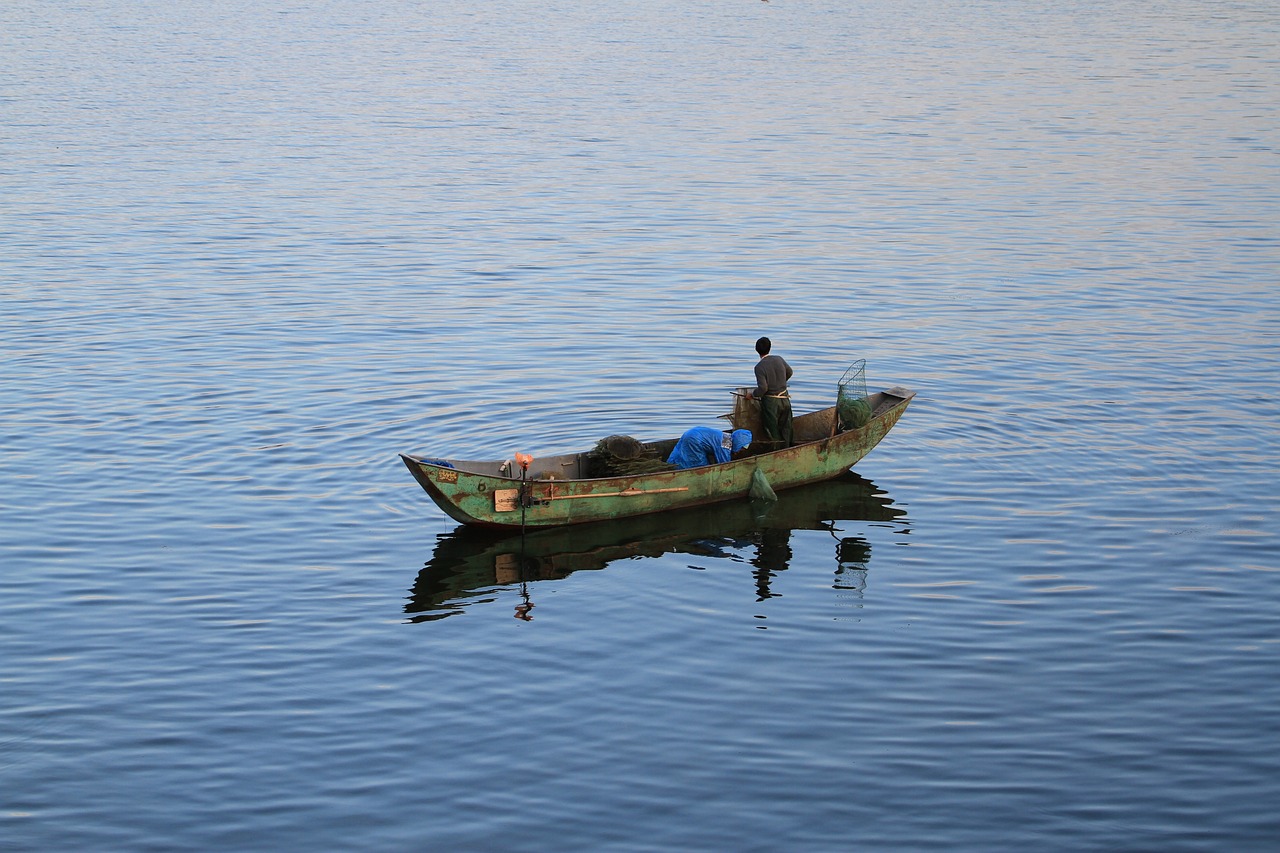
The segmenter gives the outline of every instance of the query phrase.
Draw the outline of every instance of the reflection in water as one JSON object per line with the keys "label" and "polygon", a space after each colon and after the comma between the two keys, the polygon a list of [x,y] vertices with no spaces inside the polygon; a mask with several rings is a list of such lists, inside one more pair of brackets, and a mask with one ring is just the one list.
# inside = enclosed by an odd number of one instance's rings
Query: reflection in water
{"label": "reflection in water", "polygon": [[761,531],[756,556],[750,562],[757,567],[753,574],[756,580],[757,592],[757,601],[762,601],[774,596],[770,589],[771,579],[778,573],[787,569],[792,554],[790,546],[791,528],[769,528]]}
{"label": "reflection in water", "polygon": [[527,621],[533,619],[529,584],[563,578],[576,571],[602,569],[616,560],[681,553],[704,557],[734,558],[752,546],[756,550],[750,561],[759,601],[774,597],[770,585],[777,574],[787,570],[792,558],[791,531],[828,529],[836,541],[836,589],[863,591],[871,545],[861,537],[836,538],[835,520],[892,521],[906,515],[869,481],[851,472],[832,481],[780,492],[778,502],[769,504],[741,501],[615,521],[531,531],[524,534],[496,533],[463,525],[440,537],[433,554],[414,581],[405,609],[413,622],[436,620],[457,614],[467,607],[494,601],[499,588],[520,588],[521,599],[514,616]]}
{"label": "reflection in water", "polygon": [[843,596],[852,600],[850,606],[861,609],[867,580],[867,568],[870,560],[871,546],[863,537],[849,536],[839,540],[837,547],[837,558],[836,579],[833,586]]}
{"label": "reflection in water", "polygon": [[854,536],[840,539],[837,550],[837,580],[834,586],[838,589],[857,591],[859,599],[865,589],[867,564],[869,563],[871,547],[869,543],[861,537]]}

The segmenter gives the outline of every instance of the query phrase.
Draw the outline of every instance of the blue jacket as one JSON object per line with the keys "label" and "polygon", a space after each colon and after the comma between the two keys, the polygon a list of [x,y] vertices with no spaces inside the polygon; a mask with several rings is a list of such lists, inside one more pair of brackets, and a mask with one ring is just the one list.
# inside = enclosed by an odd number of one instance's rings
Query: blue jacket
{"label": "blue jacket", "polygon": [[686,431],[679,440],[668,458],[667,462],[683,469],[727,462],[731,460],[732,454],[751,443],[752,435],[749,430],[736,430],[730,436],[719,429],[711,427],[695,427]]}

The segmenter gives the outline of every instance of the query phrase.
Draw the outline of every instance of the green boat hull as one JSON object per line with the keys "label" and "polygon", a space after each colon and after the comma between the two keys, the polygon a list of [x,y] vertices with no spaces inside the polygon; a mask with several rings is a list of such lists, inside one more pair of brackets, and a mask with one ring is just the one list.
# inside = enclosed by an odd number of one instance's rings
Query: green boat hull
{"label": "green boat hull", "polygon": [[796,446],[715,465],[625,476],[586,479],[573,476],[585,469],[584,454],[570,454],[542,460],[532,470],[552,468],[522,480],[507,473],[515,468],[504,463],[474,463],[401,454],[402,460],[426,492],[451,517],[462,523],[494,528],[524,529],[572,525],[636,516],[747,498],[758,470],[775,492],[836,477],[849,469],[876,446],[901,417],[915,393],[897,388],[870,396],[874,416],[861,428],[836,431],[834,406],[795,418]]}

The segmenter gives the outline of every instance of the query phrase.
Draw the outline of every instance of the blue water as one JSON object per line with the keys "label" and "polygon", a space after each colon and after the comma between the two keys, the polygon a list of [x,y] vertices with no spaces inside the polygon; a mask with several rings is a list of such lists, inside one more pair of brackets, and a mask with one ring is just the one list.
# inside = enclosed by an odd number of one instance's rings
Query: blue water
{"label": "blue water", "polygon": [[[1280,566],[1276,364],[1280,361],[1280,11],[1271,3],[667,2],[318,3],[15,3],[0,9],[0,850],[53,850],[1273,850],[1280,841]],[[402,451],[473,459],[585,449],[609,433],[665,438],[729,410],[731,388],[749,383],[759,334],[794,366],[797,409],[829,404],[846,365],[866,357],[870,390],[903,384],[919,394],[901,422],[832,497],[791,496],[763,520],[740,508],[546,545],[514,575],[431,504],[395,456]]]}

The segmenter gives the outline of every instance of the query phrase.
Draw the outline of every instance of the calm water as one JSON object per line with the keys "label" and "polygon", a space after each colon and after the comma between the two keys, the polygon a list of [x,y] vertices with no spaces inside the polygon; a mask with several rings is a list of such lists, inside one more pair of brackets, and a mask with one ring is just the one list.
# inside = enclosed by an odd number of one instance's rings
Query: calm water
{"label": "calm water", "polygon": [[[1272,850],[1280,843],[1280,566],[1276,364],[1280,358],[1280,12],[1273,3],[1176,0],[1166,3],[588,2],[43,3],[17,0],[0,7],[0,850],[24,850]],[[871,390],[902,383],[920,394],[886,442],[830,491],[789,495],[763,520],[742,506],[530,544],[523,574],[493,571],[504,544],[475,539],[437,511],[395,458],[400,450],[475,458],[580,449],[613,432],[658,439],[716,419],[750,375],[760,333],[795,366],[797,407],[827,404],[847,363],[866,357]]]}

